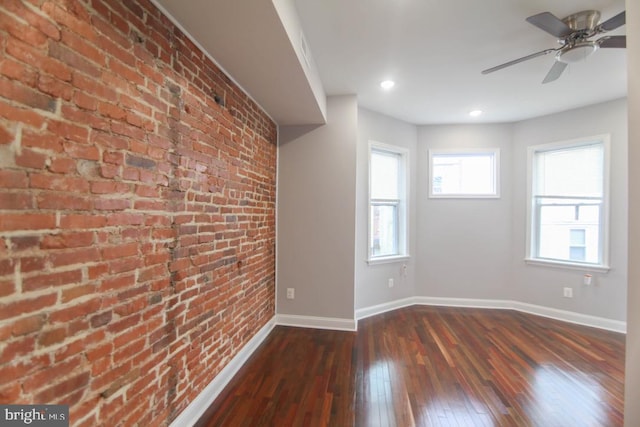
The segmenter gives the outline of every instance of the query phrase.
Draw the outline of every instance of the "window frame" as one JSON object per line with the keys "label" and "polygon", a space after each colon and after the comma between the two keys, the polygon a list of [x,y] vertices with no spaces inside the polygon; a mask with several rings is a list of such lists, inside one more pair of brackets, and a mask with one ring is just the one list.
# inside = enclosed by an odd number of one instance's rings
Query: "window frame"
{"label": "window frame", "polygon": [[[531,146],[527,147],[527,167],[526,232],[526,253],[525,260],[527,264],[548,266],[587,271],[593,271],[606,272],[610,270],[610,189],[610,134],[592,136]],[[539,241],[540,227],[536,227],[541,205],[534,200],[538,197],[534,191],[535,175],[534,161],[537,153],[556,151],[590,146],[588,145],[601,144],[603,149],[603,192],[601,200],[599,231],[599,238],[600,262],[596,263],[542,258],[537,256],[537,245],[540,245]],[[564,197],[568,199],[590,199],[590,197],[576,195]]]}
{"label": "window frame", "polygon": [[[402,147],[397,146],[374,141],[369,141],[368,148],[368,199],[367,204],[368,210],[367,215],[368,219],[367,226],[367,264],[377,264],[407,260],[410,256],[408,250],[408,221],[409,203],[408,199],[409,189],[409,150]],[[397,245],[397,253],[392,255],[374,256],[372,252],[372,243],[373,237],[371,232],[373,223],[372,212],[372,207],[376,205],[381,206],[392,205],[397,207],[397,221],[396,225]],[[386,153],[398,156],[399,161],[398,168],[398,189],[399,197],[396,199],[372,199],[372,154],[375,152]]]}
{"label": "window frame", "polygon": [[[500,170],[500,148],[494,147],[489,147],[485,148],[467,148],[445,149],[428,149],[428,168],[429,172],[428,193],[428,198],[443,199],[495,199],[500,198],[500,183],[501,179]],[[434,157],[447,155],[452,156],[466,156],[491,155],[493,159],[493,171],[492,169],[494,191],[490,193],[434,193],[434,163],[433,165]]]}

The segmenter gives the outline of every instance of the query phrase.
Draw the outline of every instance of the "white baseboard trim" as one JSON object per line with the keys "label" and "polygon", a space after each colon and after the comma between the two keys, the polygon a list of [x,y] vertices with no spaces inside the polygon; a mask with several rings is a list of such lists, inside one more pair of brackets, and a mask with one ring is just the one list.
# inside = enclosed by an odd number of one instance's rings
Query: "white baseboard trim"
{"label": "white baseboard trim", "polygon": [[357,327],[357,323],[355,319],[332,318],[282,314],[276,314],[276,325],[310,328],[349,331],[356,331]]}
{"label": "white baseboard trim", "polygon": [[355,316],[357,320],[363,319],[369,317],[380,314],[390,311],[418,304],[415,297],[409,297],[385,303],[363,308],[355,310]]}
{"label": "white baseboard trim", "polygon": [[400,308],[415,305],[480,308],[509,309],[581,325],[622,333],[626,333],[626,322],[609,319],[563,310],[509,300],[493,300],[458,298],[424,297],[411,297],[356,310],[356,316],[357,320]]}
{"label": "white baseboard trim", "polygon": [[627,330],[627,325],[625,321],[620,321],[583,314],[524,303],[513,301],[513,309],[523,312],[533,314],[567,322],[616,332],[626,334]]}
{"label": "white baseboard trim", "polygon": [[275,316],[257,332],[254,336],[222,370],[204,389],[174,420],[169,427],[182,427],[193,426],[200,418],[206,410],[255,351],[266,338],[276,325]]}

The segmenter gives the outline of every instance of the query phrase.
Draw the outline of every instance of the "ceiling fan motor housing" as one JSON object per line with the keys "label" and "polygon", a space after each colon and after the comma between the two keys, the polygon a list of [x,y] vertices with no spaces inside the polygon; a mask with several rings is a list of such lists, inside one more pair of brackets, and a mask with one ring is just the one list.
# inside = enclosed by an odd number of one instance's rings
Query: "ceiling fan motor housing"
{"label": "ceiling fan motor housing", "polygon": [[591,10],[585,10],[565,17],[562,21],[573,30],[573,33],[567,36],[564,40],[559,41],[565,45],[556,55],[556,60],[568,64],[582,61],[595,52],[599,47],[597,42],[586,40],[596,32],[596,28],[599,23],[601,15],[599,11]]}
{"label": "ceiling fan motor housing", "polygon": [[562,21],[574,31],[583,31],[591,32],[595,29],[598,24],[600,20],[601,15],[599,11],[593,10],[585,10],[565,17]]}

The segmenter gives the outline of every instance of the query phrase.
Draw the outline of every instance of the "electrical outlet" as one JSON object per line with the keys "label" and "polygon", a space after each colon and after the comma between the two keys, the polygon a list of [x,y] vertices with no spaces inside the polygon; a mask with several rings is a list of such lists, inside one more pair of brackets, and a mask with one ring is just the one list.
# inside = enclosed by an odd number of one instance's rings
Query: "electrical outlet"
{"label": "electrical outlet", "polygon": [[394,287],[394,280],[393,278],[389,278],[388,281],[388,287],[390,288]]}
{"label": "electrical outlet", "polygon": [[570,287],[565,287],[563,290],[563,296],[566,298],[573,298],[573,289]]}
{"label": "electrical outlet", "polygon": [[295,298],[295,288],[287,288],[286,294],[286,298],[291,300]]}

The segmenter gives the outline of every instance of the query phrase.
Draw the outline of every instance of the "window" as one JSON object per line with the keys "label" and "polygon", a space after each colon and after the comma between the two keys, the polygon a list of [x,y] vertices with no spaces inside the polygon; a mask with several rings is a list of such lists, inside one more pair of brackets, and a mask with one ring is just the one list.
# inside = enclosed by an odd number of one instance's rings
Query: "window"
{"label": "window", "polygon": [[380,261],[406,257],[406,231],[407,204],[406,200],[407,178],[407,151],[398,148],[374,142],[370,143],[369,182],[369,261]]}
{"label": "window", "polygon": [[452,197],[459,198],[494,198],[499,197],[499,149],[486,149],[484,150],[429,150],[429,166],[430,176],[429,197],[440,198]]}
{"label": "window", "polygon": [[530,205],[529,260],[607,268],[608,258],[607,248],[608,236],[607,218],[608,214],[608,137],[599,137],[585,141],[572,142],[531,147],[529,153],[531,169]]}

